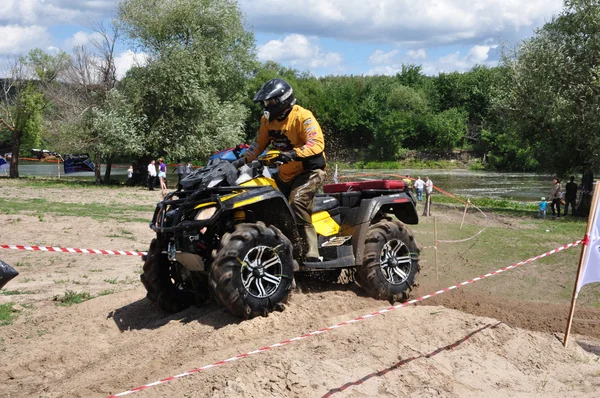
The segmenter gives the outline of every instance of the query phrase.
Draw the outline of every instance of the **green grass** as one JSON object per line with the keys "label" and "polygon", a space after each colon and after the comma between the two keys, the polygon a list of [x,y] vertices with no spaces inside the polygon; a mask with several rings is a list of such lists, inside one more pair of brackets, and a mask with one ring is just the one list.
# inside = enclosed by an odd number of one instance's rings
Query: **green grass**
{"label": "green grass", "polygon": [[31,212],[38,217],[40,221],[44,221],[44,216],[50,214],[62,216],[70,216],[79,217],[83,215],[99,220],[114,219],[124,222],[148,222],[148,218],[140,218],[131,213],[148,212],[153,211],[152,206],[136,205],[129,205],[115,204],[109,205],[93,203],[69,203],[55,202],[37,198],[33,199],[4,198],[0,198],[0,214],[18,214],[22,212]]}
{"label": "green grass", "polygon": [[90,299],[95,298],[90,293],[84,292],[77,292],[69,290],[66,290],[63,296],[55,296],[53,301],[56,301],[56,305],[63,306],[69,306],[75,304],[79,304]]}
{"label": "green grass", "polygon": [[[537,212],[517,204],[506,201],[490,201],[485,204],[495,211],[483,210],[488,216],[487,228],[476,237],[465,242],[438,243],[438,261],[439,287],[449,286],[520,262],[583,238],[587,223],[586,219],[569,217],[558,220],[536,218]],[[476,284],[469,289],[480,289],[501,300],[505,298],[568,304],[571,298],[581,247],[577,246],[537,260]],[[461,206],[438,205],[435,196],[432,214],[437,215],[436,222],[438,240],[458,240],[471,237],[486,226],[485,217],[473,210],[469,210],[464,226],[460,229]],[[425,248],[421,255],[423,269],[420,282],[430,288],[435,288],[435,249]],[[433,218],[421,217],[418,225],[412,226],[417,242],[423,246],[434,246]],[[582,305],[593,306],[600,302],[600,284],[592,284],[583,288],[579,301]],[[448,219],[442,216],[454,211],[455,217]]]}
{"label": "green grass", "polygon": [[10,290],[6,290],[2,289],[4,290],[0,290],[0,294],[9,296],[10,295],[18,295],[27,294],[31,294],[34,292],[28,291]]}
{"label": "green grass", "polygon": [[10,325],[15,318],[17,317],[17,311],[13,309],[13,303],[8,303],[4,304],[0,304],[0,326],[3,326]]}

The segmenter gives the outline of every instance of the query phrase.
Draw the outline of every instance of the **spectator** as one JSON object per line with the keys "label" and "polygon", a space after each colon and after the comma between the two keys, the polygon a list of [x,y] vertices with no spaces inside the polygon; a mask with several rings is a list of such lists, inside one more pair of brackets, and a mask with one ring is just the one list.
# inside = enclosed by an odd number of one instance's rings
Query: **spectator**
{"label": "spectator", "polygon": [[148,182],[149,190],[152,191],[154,190],[155,181],[157,174],[155,164],[155,160],[151,160],[151,161],[147,168],[148,172]]}
{"label": "spectator", "polygon": [[575,216],[575,211],[576,205],[575,207],[577,192],[577,185],[574,181],[575,177],[571,175],[570,180],[566,185],[565,202],[564,215],[566,216],[568,214],[569,204],[571,207],[571,214]]}
{"label": "spectator", "polygon": [[159,170],[158,175],[160,183],[162,193],[163,197],[166,196],[167,190],[167,184],[166,175],[167,167],[162,158],[159,158]]}
{"label": "spectator", "polygon": [[424,212],[423,211],[423,216],[431,216],[431,212],[430,208],[431,204],[431,195],[433,191],[433,183],[429,176],[426,176],[425,183],[425,195],[426,193]]}
{"label": "spectator", "polygon": [[540,200],[539,205],[538,218],[546,218],[547,206],[547,202],[545,197],[541,197],[541,202]]}
{"label": "spectator", "polygon": [[129,181],[130,180],[132,179],[134,170],[133,165],[130,165],[127,171],[127,176]]}
{"label": "spectator", "polygon": [[179,161],[174,169],[174,173],[176,170],[178,177],[178,188],[181,188],[181,181],[183,178],[185,174],[185,167],[181,161]]}
{"label": "spectator", "polygon": [[407,175],[402,179],[405,184],[406,188],[410,190],[413,188],[412,185],[412,181],[410,175]]}
{"label": "spectator", "polygon": [[554,178],[553,183],[554,185],[550,193],[549,198],[551,201],[551,206],[552,214],[553,218],[557,217],[560,218],[560,210],[562,195],[562,191],[560,181],[558,178]]}
{"label": "spectator", "polygon": [[190,161],[189,160],[186,164],[185,169],[185,174],[186,176],[192,173],[192,166]]}
{"label": "spectator", "polygon": [[127,179],[125,183],[125,185],[129,186],[133,186],[134,184],[134,178],[133,180],[134,172],[134,168],[131,164],[127,170]]}
{"label": "spectator", "polygon": [[423,199],[423,193],[425,185],[424,181],[418,175],[418,177],[414,184],[415,190],[416,188],[417,199],[420,203]]}

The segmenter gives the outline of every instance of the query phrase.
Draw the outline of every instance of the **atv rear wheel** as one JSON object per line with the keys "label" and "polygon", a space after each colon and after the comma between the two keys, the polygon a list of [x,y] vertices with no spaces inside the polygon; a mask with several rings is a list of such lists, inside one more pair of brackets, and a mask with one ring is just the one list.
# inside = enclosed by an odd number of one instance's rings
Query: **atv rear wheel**
{"label": "atv rear wheel", "polygon": [[203,298],[208,299],[208,288],[206,280],[203,281],[200,275],[194,275],[188,270],[177,262],[170,262],[166,254],[162,253],[163,249],[158,243],[157,239],[153,239],[143,266],[143,272],[140,278],[147,291],[147,298],[151,301],[157,303],[162,310],[169,313],[174,313],[182,311]]}
{"label": "atv rear wheel", "polygon": [[273,310],[282,310],[292,288],[294,264],[291,242],[276,227],[266,227],[264,223],[260,222],[254,224],[247,223],[237,225],[235,232],[224,235],[219,252],[213,263],[209,276],[209,284],[217,300],[226,307],[229,312],[238,317],[248,319],[260,315],[265,316]]}
{"label": "atv rear wheel", "polygon": [[405,301],[411,289],[415,284],[414,280],[420,270],[419,261],[419,251],[411,230],[402,223],[384,220],[370,226],[365,243],[365,252],[362,264],[357,267],[356,277],[361,286],[373,297],[377,299],[386,299],[392,304],[397,301]]}

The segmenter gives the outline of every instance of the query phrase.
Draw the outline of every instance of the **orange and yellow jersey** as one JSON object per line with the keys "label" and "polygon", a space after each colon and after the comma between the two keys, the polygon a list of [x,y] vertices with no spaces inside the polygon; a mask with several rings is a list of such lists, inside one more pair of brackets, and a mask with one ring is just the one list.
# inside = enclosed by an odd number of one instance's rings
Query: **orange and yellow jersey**
{"label": "orange and yellow jersey", "polygon": [[305,170],[325,169],[324,140],[322,131],[312,112],[295,104],[287,117],[283,121],[276,120],[270,121],[263,116],[259,127],[257,139],[244,154],[248,163],[254,160],[271,144],[274,150],[289,151],[295,149],[297,156],[296,160],[280,166],[279,171],[279,178],[284,182],[289,182]]}

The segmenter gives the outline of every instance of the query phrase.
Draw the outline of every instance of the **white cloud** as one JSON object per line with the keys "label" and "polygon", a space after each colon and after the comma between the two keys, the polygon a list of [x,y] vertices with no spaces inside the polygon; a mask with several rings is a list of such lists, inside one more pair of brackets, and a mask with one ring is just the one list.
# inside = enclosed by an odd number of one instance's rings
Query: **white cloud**
{"label": "white cloud", "polygon": [[341,65],[343,58],[341,54],[334,52],[325,52],[320,48],[318,38],[305,36],[297,34],[292,34],[281,40],[272,40],[263,45],[258,47],[258,56],[259,60],[264,61],[270,60],[287,64],[298,69],[307,68],[332,68]]}
{"label": "white cloud", "polygon": [[20,24],[50,26],[57,23],[65,23],[78,24],[85,23],[89,20],[99,19],[110,15],[117,5],[117,0],[3,0],[2,11],[0,15],[0,25],[12,24],[16,23]]}
{"label": "white cloud", "polygon": [[0,54],[7,55],[14,55],[27,53],[31,49],[48,45],[46,28],[39,26],[30,26],[8,25],[6,26],[0,26]]}
{"label": "white cloud", "polygon": [[477,65],[495,66],[498,61],[489,61],[490,51],[497,48],[497,45],[475,45],[463,56],[460,51],[457,51],[441,56],[434,60],[426,59],[426,55],[425,51],[421,49],[416,51],[409,50],[405,57],[398,57],[394,62],[384,65],[379,65],[368,70],[365,75],[394,75],[402,70],[402,64],[412,63],[416,59],[420,60],[419,64],[421,65],[423,73],[427,75],[436,75],[441,72],[451,72],[455,71],[464,72],[469,70]]}
{"label": "white cloud", "polygon": [[125,76],[126,72],[134,66],[142,66],[146,63],[148,58],[147,54],[143,53],[136,53],[130,50],[128,50],[116,56],[115,63],[117,79],[121,79]]}
{"label": "white cloud", "polygon": [[369,55],[368,64],[373,65],[390,64],[395,56],[400,52],[397,50],[393,50],[386,53],[381,50],[376,50],[373,54]]}
{"label": "white cloud", "polygon": [[497,45],[490,45],[492,46],[484,45],[476,45],[470,49],[468,54],[466,58],[470,63],[480,63],[486,61],[488,58],[490,49],[497,48]]}
{"label": "white cloud", "polygon": [[422,60],[427,58],[427,55],[426,50],[421,48],[421,49],[407,51],[407,55],[409,59],[416,60]]}
{"label": "white cloud", "polygon": [[77,46],[86,46],[95,40],[100,44],[103,40],[102,35],[97,32],[90,32],[79,31],[65,41],[65,47],[71,49]]}
{"label": "white cloud", "polygon": [[447,44],[480,43],[489,38],[494,38],[496,43],[502,39],[511,40],[530,35],[533,29],[561,10],[563,4],[563,0],[529,0],[525,2],[518,0],[422,0],[418,2],[411,0],[252,0],[239,0],[240,6],[247,15],[249,22],[257,31],[282,34],[293,33],[323,37],[331,37],[341,40],[377,43],[393,43],[425,47]]}

